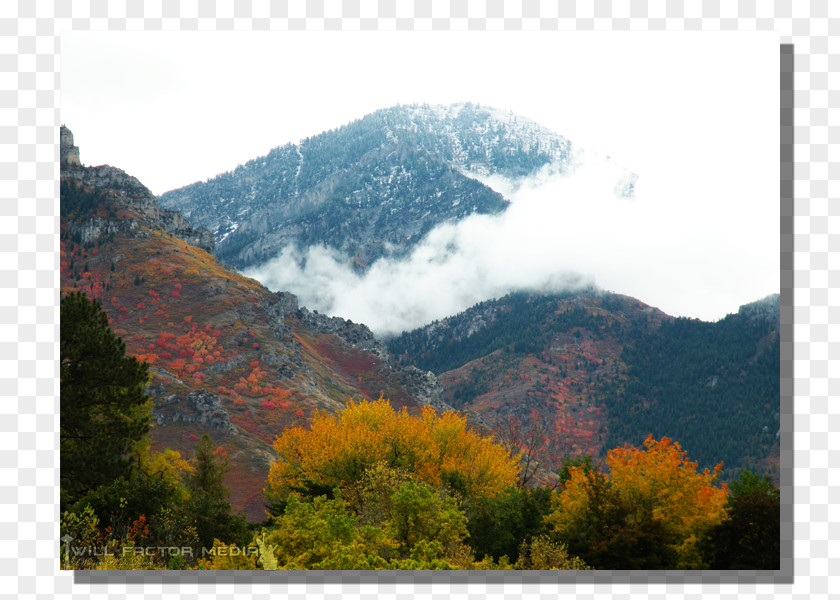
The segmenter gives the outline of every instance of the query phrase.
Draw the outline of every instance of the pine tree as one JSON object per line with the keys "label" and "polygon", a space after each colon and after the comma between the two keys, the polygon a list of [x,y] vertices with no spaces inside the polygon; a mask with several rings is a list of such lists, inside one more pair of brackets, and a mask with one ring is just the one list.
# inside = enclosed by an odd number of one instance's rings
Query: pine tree
{"label": "pine tree", "polygon": [[711,569],[776,570],[780,569],[780,491],[769,480],[745,469],[731,485],[731,494],[727,502],[728,513],[726,518],[708,531],[701,545],[704,556]]}
{"label": "pine tree", "polygon": [[215,539],[228,543],[238,542],[242,540],[246,527],[245,519],[240,515],[232,515],[228,498],[229,491],[224,482],[224,476],[229,468],[227,457],[221,448],[214,448],[211,437],[205,433],[196,445],[193,466],[194,470],[186,482],[190,491],[189,512],[193,515],[200,544],[205,548],[212,548]]}
{"label": "pine tree", "polygon": [[60,391],[61,506],[62,510],[89,492],[122,476],[129,477],[132,467],[132,451],[149,430],[150,404],[144,392],[148,377],[148,366],[125,354],[125,343],[108,327],[108,317],[97,300],[90,300],[82,292],[72,292],[61,299],[60,352]]}

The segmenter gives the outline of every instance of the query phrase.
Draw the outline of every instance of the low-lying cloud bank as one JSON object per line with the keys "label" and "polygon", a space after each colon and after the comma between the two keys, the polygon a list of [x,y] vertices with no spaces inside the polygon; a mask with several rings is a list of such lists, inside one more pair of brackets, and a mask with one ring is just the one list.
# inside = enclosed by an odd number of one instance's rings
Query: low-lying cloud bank
{"label": "low-lying cloud bank", "polygon": [[675,198],[644,189],[644,178],[636,184],[635,197],[622,196],[621,175],[609,161],[595,160],[582,164],[570,174],[543,176],[515,182],[490,177],[480,179],[513,201],[502,215],[473,215],[457,223],[444,224],[431,231],[405,259],[380,259],[361,275],[351,268],[351,259],[330,248],[316,247],[301,250],[288,246],[279,257],[243,272],[275,291],[284,290],[296,294],[305,307],[367,324],[376,334],[385,336],[402,332],[457,313],[481,301],[501,296],[513,290],[563,291],[590,285],[633,296],[675,315],[684,315],[713,320],[736,311],[739,305],[777,290],[762,288],[757,273],[754,298],[741,288],[751,272],[732,268],[746,250],[726,233],[733,227],[718,226],[725,215],[710,215],[703,206],[685,207]]}

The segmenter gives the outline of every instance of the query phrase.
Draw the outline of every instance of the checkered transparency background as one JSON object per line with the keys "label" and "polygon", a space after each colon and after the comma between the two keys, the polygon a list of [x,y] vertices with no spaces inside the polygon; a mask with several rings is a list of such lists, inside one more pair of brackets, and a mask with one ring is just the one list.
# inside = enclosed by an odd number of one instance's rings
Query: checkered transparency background
{"label": "checkered transparency background", "polygon": [[[0,322],[0,599],[70,597],[232,598],[239,595],[338,598],[536,598],[575,593],[580,598],[682,597],[782,598],[828,597],[830,583],[840,577],[840,488],[829,475],[840,456],[838,408],[829,408],[830,396],[840,394],[840,374],[833,368],[840,353],[836,322],[840,322],[840,293],[831,290],[840,283],[840,234],[829,235],[840,223],[840,127],[828,123],[840,121],[840,10],[827,0],[810,2],[696,0],[549,2],[534,0],[476,2],[468,0],[398,3],[393,0],[251,0],[170,2],[58,0],[54,2],[3,0],[0,8]],[[102,577],[58,571],[58,287],[58,143],[59,35],[72,30],[572,30],[777,31],[783,44],[793,44],[793,114],[792,201],[782,202],[782,249],[794,250],[782,262],[783,380],[783,432],[787,432],[788,449],[783,455],[783,467],[794,467],[783,480],[783,503],[787,506],[782,533],[786,553],[781,576],[758,578],[753,574],[609,574],[577,579],[538,575],[467,575],[279,574],[259,578],[243,575],[111,574]],[[782,139],[792,131],[782,126]]]}

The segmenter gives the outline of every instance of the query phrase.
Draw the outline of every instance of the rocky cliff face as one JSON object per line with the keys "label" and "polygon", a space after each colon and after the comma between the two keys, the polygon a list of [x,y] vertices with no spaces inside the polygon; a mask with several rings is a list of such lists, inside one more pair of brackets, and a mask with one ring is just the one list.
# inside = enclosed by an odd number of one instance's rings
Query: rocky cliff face
{"label": "rocky cliff face", "polygon": [[[136,178],[117,168],[107,165],[87,167],[81,163],[79,149],[74,143],[73,133],[62,124],[60,134],[61,149],[60,154],[61,180],[74,182],[83,187],[109,191],[114,200],[136,213],[154,229],[160,229],[210,253],[214,252],[215,243],[212,233],[201,227],[195,227],[177,211],[161,209],[154,194]],[[127,229],[137,229],[137,222],[112,221],[94,216],[88,221],[75,224],[83,241],[90,244],[101,236]]]}
{"label": "rocky cliff face", "polygon": [[148,392],[156,396],[155,404],[152,416],[155,423],[159,426],[176,423],[200,425],[204,425],[215,431],[217,437],[231,435],[236,435],[238,431],[231,421],[228,413],[223,407],[219,397],[205,390],[199,390],[184,394],[172,393],[166,394],[164,386],[158,385],[150,388]]}
{"label": "rocky cliff face", "polygon": [[211,232],[205,228],[201,227],[195,227],[177,211],[165,209],[159,209],[157,221],[155,223],[159,228],[184,241],[193,246],[199,247],[211,254],[214,254],[215,241]]}
{"label": "rocky cliff face", "polygon": [[[278,292],[270,308],[278,327],[286,327],[282,324],[286,317],[293,317],[314,333],[333,335],[355,349],[373,354],[386,363],[391,362],[386,343],[376,337],[366,325],[337,317],[331,317],[299,306],[297,296],[288,292]],[[456,410],[443,400],[443,387],[435,374],[429,371],[424,371],[413,366],[399,366],[391,365],[392,372],[389,379],[400,386],[419,403],[430,405],[441,411]],[[473,419],[478,423],[484,426],[484,421]]]}
{"label": "rocky cliff face", "polygon": [[80,167],[81,165],[79,149],[74,144],[73,134],[69,129],[62,125],[60,129],[60,163],[62,170],[66,167]]}

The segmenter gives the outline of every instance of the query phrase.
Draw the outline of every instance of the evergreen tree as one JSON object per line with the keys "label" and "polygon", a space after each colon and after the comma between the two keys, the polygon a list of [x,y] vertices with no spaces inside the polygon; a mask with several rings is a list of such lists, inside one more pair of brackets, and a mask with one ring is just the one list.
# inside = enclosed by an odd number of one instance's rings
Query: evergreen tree
{"label": "evergreen tree", "polygon": [[761,477],[745,469],[731,485],[731,493],[728,503],[728,516],[724,521],[710,529],[701,544],[704,557],[712,569],[775,570],[780,569],[780,500],[779,489],[774,486],[767,477]]}
{"label": "evergreen tree", "polygon": [[470,534],[467,541],[478,560],[488,556],[498,561],[502,556],[506,556],[512,564],[519,560],[521,547],[529,545],[532,539],[547,532],[547,528],[544,519],[551,509],[551,490],[545,487],[529,488],[520,488],[510,487],[497,497],[480,496],[474,499],[468,513],[469,520],[467,527]]}
{"label": "evergreen tree", "polygon": [[229,502],[229,491],[224,482],[224,476],[229,467],[226,455],[220,448],[214,448],[210,435],[204,434],[196,446],[192,472],[187,481],[187,485],[190,491],[189,512],[194,517],[199,543],[205,548],[212,548],[215,539],[229,543],[244,541],[247,526],[244,517],[232,514]]}
{"label": "evergreen tree", "polygon": [[90,300],[82,292],[72,292],[61,299],[60,352],[60,434],[61,468],[60,482],[62,510],[86,494],[121,477],[129,478],[132,470],[132,451],[149,430],[150,404],[143,390],[148,380],[148,366],[125,354],[125,343],[108,327],[108,317],[97,300]]}

